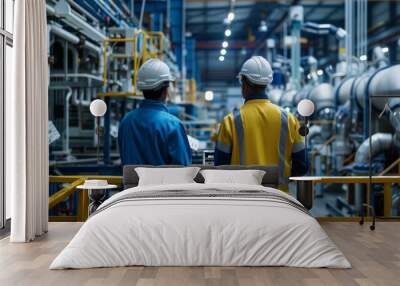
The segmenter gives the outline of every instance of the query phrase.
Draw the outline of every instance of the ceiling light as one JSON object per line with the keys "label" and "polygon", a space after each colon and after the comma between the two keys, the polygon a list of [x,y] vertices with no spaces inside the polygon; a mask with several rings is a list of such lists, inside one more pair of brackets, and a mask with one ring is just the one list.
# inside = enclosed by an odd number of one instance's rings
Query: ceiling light
{"label": "ceiling light", "polygon": [[365,55],[361,55],[360,58],[361,61],[366,61],[367,60],[367,56]]}
{"label": "ceiling light", "polygon": [[268,27],[266,21],[262,21],[261,20],[260,25],[258,29],[260,32],[266,32],[268,31]]}
{"label": "ceiling light", "polygon": [[221,49],[221,51],[220,52],[222,56],[225,56],[227,52],[227,50],[225,49]]}
{"label": "ceiling light", "polygon": [[231,22],[233,21],[235,17],[235,13],[231,11],[231,12],[228,13],[227,18],[228,21]]}
{"label": "ceiling light", "polygon": [[222,46],[223,48],[227,48],[228,46],[228,42],[227,41],[223,41]]}
{"label": "ceiling light", "polygon": [[205,92],[205,100],[208,101],[212,101],[214,99],[214,95],[213,91],[208,90],[208,91]]}
{"label": "ceiling light", "polygon": [[318,76],[322,76],[323,74],[323,70],[319,69],[318,71],[317,69],[317,74]]}
{"label": "ceiling light", "polygon": [[222,62],[224,61],[224,56],[221,55],[219,58],[219,61]]}
{"label": "ceiling light", "polygon": [[383,53],[388,53],[389,52],[389,48],[387,47],[383,47],[382,50]]}
{"label": "ceiling light", "polygon": [[230,37],[232,32],[231,31],[230,29],[226,29],[225,31],[225,35],[226,37]]}

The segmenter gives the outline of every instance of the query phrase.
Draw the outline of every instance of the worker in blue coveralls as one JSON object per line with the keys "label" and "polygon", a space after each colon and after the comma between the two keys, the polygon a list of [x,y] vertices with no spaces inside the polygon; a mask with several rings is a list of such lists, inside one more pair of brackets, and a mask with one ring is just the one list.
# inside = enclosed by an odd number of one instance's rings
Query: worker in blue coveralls
{"label": "worker in blue coveralls", "polygon": [[123,165],[190,165],[192,161],[191,151],[185,130],[179,119],[169,113],[165,103],[168,96],[168,87],[173,79],[169,68],[165,63],[158,59],[149,59],[140,68],[138,74],[138,87],[143,93],[145,100],[141,103],[140,107],[126,114],[119,126],[118,140],[121,159]]}

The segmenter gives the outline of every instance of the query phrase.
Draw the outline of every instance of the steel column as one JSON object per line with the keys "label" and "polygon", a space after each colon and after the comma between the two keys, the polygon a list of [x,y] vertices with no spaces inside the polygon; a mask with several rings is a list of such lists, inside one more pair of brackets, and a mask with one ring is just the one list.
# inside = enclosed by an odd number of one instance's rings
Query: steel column
{"label": "steel column", "polygon": [[110,128],[111,122],[110,118],[111,114],[110,97],[105,97],[104,100],[107,106],[108,106],[106,114],[104,116],[104,126],[103,145],[103,160],[104,164],[107,164],[110,160],[111,147],[110,136]]}
{"label": "steel column", "polygon": [[171,9],[170,14],[171,39],[173,48],[177,61],[177,63],[180,69],[182,68],[182,59],[183,49],[182,42],[183,37],[182,36],[184,31],[182,30],[183,24],[183,16],[182,12],[183,8],[183,0],[171,0],[170,9]]}

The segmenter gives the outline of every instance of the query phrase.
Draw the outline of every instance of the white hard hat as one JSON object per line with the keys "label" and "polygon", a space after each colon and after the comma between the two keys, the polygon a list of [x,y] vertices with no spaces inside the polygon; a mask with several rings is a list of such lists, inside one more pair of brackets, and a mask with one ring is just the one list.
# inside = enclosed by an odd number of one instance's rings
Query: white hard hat
{"label": "white hard hat", "polygon": [[256,85],[260,85],[265,86],[271,83],[273,78],[273,74],[271,66],[269,62],[264,58],[260,56],[253,56],[248,60],[244,63],[238,76],[240,80],[242,76],[246,76],[247,79],[252,83]]}
{"label": "white hard hat", "polygon": [[149,59],[141,66],[138,72],[138,78],[137,85],[140,90],[153,90],[159,88],[163,84],[174,80],[171,74],[169,67],[165,63],[158,59]]}

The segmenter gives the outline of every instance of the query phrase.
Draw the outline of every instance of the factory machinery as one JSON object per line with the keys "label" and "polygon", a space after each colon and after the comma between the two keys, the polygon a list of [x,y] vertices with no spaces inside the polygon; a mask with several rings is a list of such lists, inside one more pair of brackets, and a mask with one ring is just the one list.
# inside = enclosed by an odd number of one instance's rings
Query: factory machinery
{"label": "factory machinery", "polygon": [[[312,55],[301,59],[295,50],[301,47],[292,44],[291,72],[283,68],[277,69],[278,73],[289,74],[288,83],[284,86],[276,86],[269,90],[270,99],[275,103],[296,114],[296,107],[300,100],[307,98],[314,102],[315,108],[307,137],[309,158],[311,165],[310,175],[321,176],[354,176],[383,175],[399,173],[400,129],[400,65],[391,65],[388,59],[388,48],[378,46],[367,49],[366,26],[362,22],[356,36],[352,35],[352,20],[346,19],[346,30],[327,24],[302,23],[302,19],[291,19],[292,25],[292,35],[300,36],[300,30],[320,35],[329,34],[336,36],[339,48],[339,62],[334,70],[327,68],[324,73],[328,75],[323,82],[324,71],[318,68],[318,62]],[[316,185],[317,209],[318,215],[341,216],[358,215],[366,201],[366,186],[359,184],[352,186],[338,184],[334,185]],[[371,201],[378,215],[383,215],[383,186],[373,185],[371,192]],[[396,216],[400,215],[400,193],[397,185],[392,185],[392,215]],[[354,39],[359,41],[354,55],[351,53]],[[275,67],[283,67],[285,62],[281,60]],[[367,15],[358,14],[361,19]],[[371,60],[366,61],[369,53]],[[298,72],[293,74],[297,66]]]}
{"label": "factory machinery", "polygon": [[[197,96],[196,85],[199,81],[196,65],[195,48],[195,40],[185,33],[185,8],[183,0],[170,0],[161,2],[120,0],[109,1],[93,0],[47,0],[49,75],[49,133],[50,175],[62,176],[69,175],[122,175],[117,143],[118,125],[125,114],[139,105],[143,98],[140,92],[135,88],[138,70],[143,62],[150,58],[160,58],[169,66],[176,81],[170,88],[170,102],[168,106],[171,112],[183,121],[191,138],[195,163],[203,163],[203,152],[198,150],[207,148],[207,144],[201,141],[209,138],[216,120],[207,120],[206,106]],[[55,206],[54,195],[50,197],[51,216],[77,213],[78,198],[77,194],[71,194],[68,200],[61,200]],[[96,121],[89,109],[90,103],[97,98],[103,99],[107,105],[107,113]],[[63,187],[68,189],[68,184],[50,183],[50,196]],[[96,154],[100,145],[101,155]]]}
{"label": "factory machinery", "polygon": [[[197,73],[195,58],[195,42],[193,38],[184,36],[184,4],[182,0],[171,0],[160,3],[140,1],[115,1],[47,0],[50,81],[49,94],[49,114],[51,139],[50,143],[51,173],[62,174],[88,172],[112,174],[120,172],[119,168],[117,142],[118,124],[126,112],[136,108],[142,99],[141,93],[136,88],[137,73],[141,64],[148,59],[157,57],[167,63],[176,79],[176,83],[170,89],[170,111],[181,118],[192,136],[201,140],[210,136],[212,122],[206,118],[205,106],[197,99],[196,86]],[[101,98],[107,102],[108,112],[100,121],[101,139],[99,143],[102,148],[101,164],[97,164],[96,152],[97,138],[95,130],[97,130],[96,121],[89,111],[89,106],[94,98]],[[185,49],[186,57],[182,56]]]}

